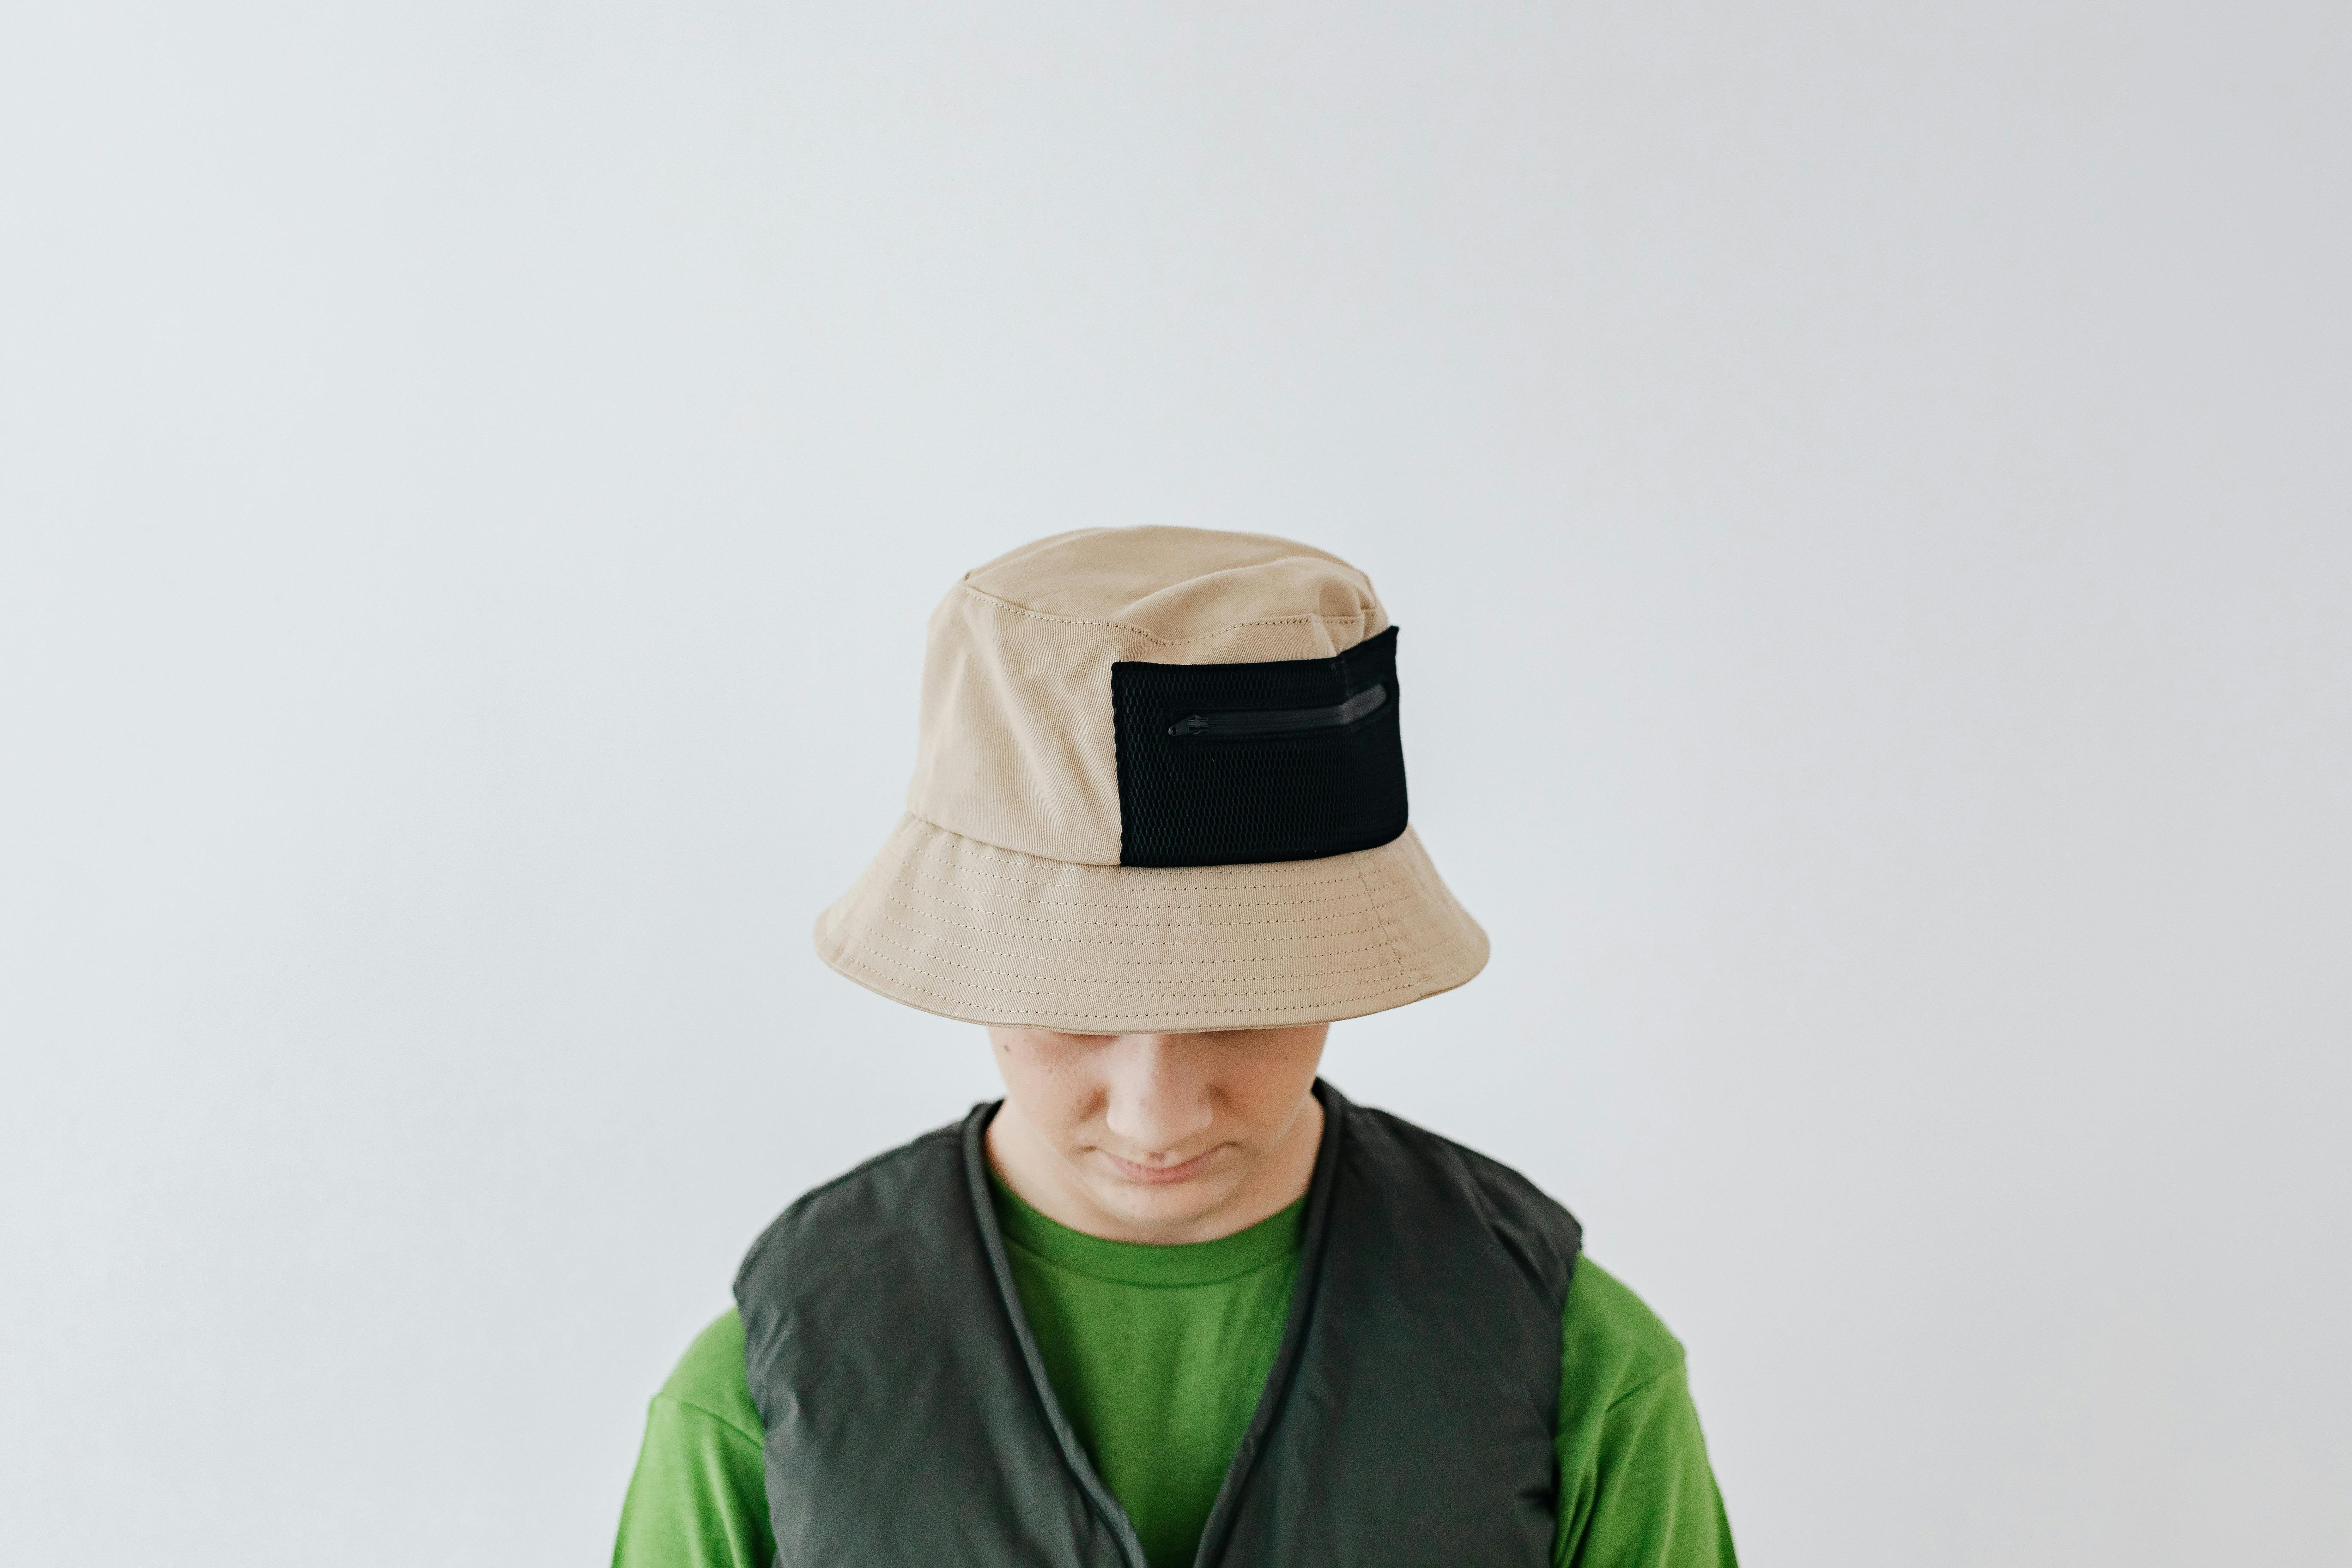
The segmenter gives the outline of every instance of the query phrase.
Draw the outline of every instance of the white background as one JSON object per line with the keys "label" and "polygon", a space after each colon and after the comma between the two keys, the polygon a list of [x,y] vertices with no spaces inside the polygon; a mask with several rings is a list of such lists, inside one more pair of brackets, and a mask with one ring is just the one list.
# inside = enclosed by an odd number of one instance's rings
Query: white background
{"label": "white background", "polygon": [[1591,1247],[1680,1333],[1743,1557],[1752,1565],[2328,1563],[2352,1560],[2347,1044],[2352,1043],[2352,11],[2332,4],[834,5],[14,3],[0,13],[0,1553],[13,1564],[572,1564],[603,1559],[650,1396],[767,1217],[803,1187],[989,1093],[978,1031],[886,1005],[818,966],[806,931],[895,820],[908,765],[922,617],[958,573],[1032,536],[1092,523],[1182,522],[1301,535],[1364,565],[1402,625],[1415,821],[1496,952],[1465,991],[1334,1031],[1335,1081],[1524,1167],[1584,1217]]}

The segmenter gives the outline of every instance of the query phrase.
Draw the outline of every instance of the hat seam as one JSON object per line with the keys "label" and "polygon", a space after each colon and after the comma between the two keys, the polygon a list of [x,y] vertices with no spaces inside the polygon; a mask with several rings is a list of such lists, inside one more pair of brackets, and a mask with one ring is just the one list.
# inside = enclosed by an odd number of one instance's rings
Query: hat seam
{"label": "hat seam", "polygon": [[[1384,935],[1362,945],[1311,954],[1277,954],[1251,957],[1219,956],[1185,959],[1123,961],[1139,968],[1169,969],[1182,965],[1232,965],[1275,963],[1298,964],[1373,952],[1385,945],[1390,949],[1391,967],[1396,962],[1393,941]],[[933,938],[937,945],[1016,963],[1032,956],[958,942],[943,936]],[[906,920],[886,913],[881,917],[883,923],[923,937],[924,931]],[[1354,973],[1378,964],[1318,969],[1318,976]],[[1030,941],[1080,942],[1096,939],[1063,937],[1024,938]],[[1101,945],[1148,946],[1151,943],[1108,942]],[[965,931],[980,930],[956,922],[945,922]],[[1009,975],[1010,971],[995,971]]]}
{"label": "hat seam", "polygon": [[[1045,866],[1060,872],[1074,870],[1117,880],[1176,879],[1205,876],[1226,877],[1263,874],[1269,867],[1303,865],[1319,861],[1338,861],[1358,853],[1370,854],[1389,847],[1402,839],[1403,834],[1361,851],[1296,860],[1271,860],[1191,866],[1145,867],[1107,862],[1068,860],[996,844],[939,823],[908,809],[888,837],[892,841],[916,824],[960,841],[953,853],[1012,867]],[[1346,881],[1344,875],[1331,880]]]}
{"label": "hat seam", "polygon": [[[990,872],[974,870],[964,874],[976,879],[1010,883],[1022,887],[1050,889],[1054,886],[1051,881],[1036,882]],[[1220,889],[1219,891],[1246,891],[1289,886],[1278,881],[1268,882]],[[1298,889],[1344,884],[1350,880],[1349,877],[1342,876],[1314,882],[1295,884]]]}
{"label": "hat seam", "polygon": [[[1016,936],[1024,941],[1076,943],[1113,946],[1163,947],[1171,945],[1168,942],[1129,941],[1087,936],[1004,932],[1005,936]],[[1229,962],[1275,963],[1294,963],[1318,956],[1335,956],[1360,949],[1343,949],[1329,954],[1276,954],[1255,959],[1234,960]],[[929,917],[955,929],[985,934],[991,931],[991,927],[934,915]],[[1034,921],[1039,923],[1098,925],[1111,922],[1090,922]],[[1234,928],[1202,924],[1190,929],[1211,931]],[[920,894],[922,890],[902,881],[894,885]],[[1329,940],[1327,936],[1304,936],[1296,940],[1306,941]],[[1117,929],[1151,929],[1143,927],[1131,927],[1121,923]],[[945,902],[930,895],[923,895],[931,898],[933,902]],[[909,914],[923,919],[917,911],[909,910]],[[1034,921],[1034,917],[1008,917]],[[1260,924],[1271,922],[1253,921],[1243,924]],[[1359,934],[1354,932],[1328,934]]]}
{"label": "hat seam", "polygon": [[[1258,997],[1286,994],[1282,990],[1247,993],[1180,994],[1165,999],[1170,1002],[1215,1002],[1245,1001]],[[1295,1004],[1289,1010],[1363,1000],[1366,995],[1384,994],[1401,988],[1394,985],[1375,987],[1359,995],[1324,997]],[[1089,1001],[1093,999],[1059,997],[1049,992],[982,985],[976,988],[997,994],[1034,997],[1048,1001],[1064,1000]],[[885,980],[892,979],[845,951],[838,961]],[[900,964],[901,969],[927,979],[952,984],[951,978],[913,963]],[[1100,1014],[1076,1013],[1071,1016],[1104,1018],[1153,1017],[1150,1011]],[[953,994],[912,985],[908,987],[950,1002],[959,1000]],[[1023,978],[983,970],[976,973],[993,974],[998,978]],[[950,967],[973,968],[948,962]]]}
{"label": "hat seam", "polygon": [[[1016,979],[1053,984],[1086,985],[1090,984],[1114,985],[1125,983],[1122,979],[1084,979],[1060,980],[1053,976],[1030,974],[1010,970],[961,963],[926,952],[907,943],[885,937],[902,950],[943,963],[1003,979]],[[1392,952],[1389,961],[1318,970],[1307,977],[1327,983],[1345,975],[1397,968]],[[948,947],[985,957],[1016,959],[1015,955],[938,938],[932,945]],[[913,930],[906,922],[885,915],[882,924],[903,931]],[[1373,951],[1381,944],[1375,943],[1324,956],[1348,956],[1355,952]],[[1211,960],[1192,961],[1198,963],[1262,963],[1269,960],[1235,959],[1223,961]],[[1269,976],[1235,976],[1236,983],[1253,983]],[[1169,966],[1146,964],[1138,967],[1159,969]],[[1213,982],[1213,977],[1197,977]],[[919,938],[924,934],[919,931],[914,932]]]}
{"label": "hat seam", "polygon": [[[953,903],[937,894],[925,895],[949,907],[981,915],[996,915],[1029,922],[1065,925],[1108,925],[1148,930],[1165,929],[1167,921],[1158,917],[1130,921],[1095,919],[1082,917],[1057,919],[1051,915],[999,911],[966,903]],[[1291,910],[1337,905],[1354,906],[1358,900],[1352,896],[1286,900],[1261,900],[1209,907],[1199,912],[1212,916],[1228,912],[1239,913],[1258,910]],[[1097,910],[1150,917],[1163,916],[1180,911],[1130,910],[1114,903],[1071,902],[1034,900],[1024,907],[1034,910]],[[1344,910],[1331,914],[1290,917],[1308,921],[1338,918]],[[1213,918],[1193,922],[1212,926],[1223,923]],[[1261,920],[1244,923],[1262,924],[1270,922]]]}
{"label": "hat seam", "polygon": [[1448,910],[1455,921],[1475,930],[1475,923],[1437,876],[1423,847],[1416,840],[1416,854],[1400,858],[1415,891],[1415,901],[1435,908]]}
{"label": "hat seam", "polygon": [[[1357,902],[1351,897],[1277,901],[1254,900],[1240,904],[1216,906],[1204,913],[1296,908],[1344,903],[1351,907],[1325,915],[1293,916],[1242,921],[1208,920],[1189,922],[1202,929],[1238,929],[1250,926],[1345,918]],[[1094,920],[1056,920],[1047,916],[982,910],[951,901],[939,894],[921,888],[899,875],[892,878],[892,888],[906,888],[940,905],[964,912],[1026,922],[1062,925],[1107,925],[1123,929],[1168,930],[1166,919],[1145,919],[1134,922]],[[1028,908],[1123,910],[1118,904],[1067,903],[1036,900]],[[1127,911],[1141,916],[1183,911],[1153,911],[1138,910]],[[1366,889],[1365,900],[1376,911],[1381,906]]]}
{"label": "hat seam", "polygon": [[1397,937],[1385,911],[1372,894],[1369,879],[1365,872],[1365,851],[1357,851],[1356,857],[1359,878],[1363,882],[1366,899],[1372,904],[1390,943],[1391,961],[1407,971],[1409,983],[1417,989],[1419,984],[1418,971],[1407,963],[1398,949]]}
{"label": "hat seam", "polygon": [[1013,614],[1060,625],[1125,630],[1161,647],[1181,647],[1248,627],[1318,623],[1369,622],[1370,610],[1349,616],[1325,615],[1307,613],[1237,621],[1182,639],[1166,637],[1131,623],[1113,619],[1067,616],[1031,609],[995,596],[967,583],[958,583],[957,589],[993,607]]}
{"label": "hat seam", "polygon": [[[1382,930],[1390,947],[1392,963],[1402,972],[1399,984],[1418,985],[1423,978],[1419,962],[1449,942],[1450,934],[1441,922],[1431,921],[1427,929],[1428,940],[1408,952],[1403,948],[1391,922],[1380,911],[1396,907],[1397,900],[1384,906],[1373,901],[1373,913],[1380,914]],[[1068,985],[1119,983],[1074,979],[1056,981],[1047,976],[1031,975],[938,957],[869,927],[866,938],[883,941],[919,960],[929,958],[947,966],[1006,979],[1024,979]],[[1297,977],[1307,981],[1327,980],[1338,974],[1363,973],[1386,966],[1376,964],[1350,966]],[[1017,954],[988,952],[941,938],[940,944],[1014,961]],[[906,921],[883,913],[882,923],[922,934]],[[950,978],[910,965],[917,972],[945,982]],[[1305,955],[1308,962],[1318,956],[1345,956],[1351,951],[1370,951],[1366,948],[1323,955]],[[1238,996],[1272,993],[1234,993]],[[845,958],[849,950],[845,943],[841,951]],[[1244,984],[1255,977],[1240,977]],[[1041,993],[1015,993],[1025,994],[1045,994]]]}

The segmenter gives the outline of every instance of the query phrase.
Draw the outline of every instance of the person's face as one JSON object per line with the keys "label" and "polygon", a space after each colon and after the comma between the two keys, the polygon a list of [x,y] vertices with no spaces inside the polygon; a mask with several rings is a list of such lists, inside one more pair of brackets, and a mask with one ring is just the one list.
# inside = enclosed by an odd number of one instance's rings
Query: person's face
{"label": "person's face", "polygon": [[1139,1233],[1177,1233],[1225,1207],[1254,1184],[1285,1179],[1294,1166],[1311,1170],[1312,1150],[1302,1145],[1321,1121],[1306,1116],[1328,1025],[1280,1028],[1145,1035],[1076,1035],[1034,1028],[992,1027],[989,1032],[1008,1096],[991,1135],[1019,1138],[1028,1161],[1043,1156],[1058,1186],[1091,1203],[1106,1217]]}

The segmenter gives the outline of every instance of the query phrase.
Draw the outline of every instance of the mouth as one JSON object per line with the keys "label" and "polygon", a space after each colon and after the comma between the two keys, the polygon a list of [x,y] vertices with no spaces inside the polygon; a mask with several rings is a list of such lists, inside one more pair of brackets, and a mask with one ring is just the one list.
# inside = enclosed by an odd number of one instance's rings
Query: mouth
{"label": "mouth", "polygon": [[1177,1165],[1146,1165],[1137,1163],[1102,1151],[1097,1151],[1122,1179],[1141,1184],[1170,1184],[1182,1182],[1201,1173],[1219,1152],[1215,1147]]}

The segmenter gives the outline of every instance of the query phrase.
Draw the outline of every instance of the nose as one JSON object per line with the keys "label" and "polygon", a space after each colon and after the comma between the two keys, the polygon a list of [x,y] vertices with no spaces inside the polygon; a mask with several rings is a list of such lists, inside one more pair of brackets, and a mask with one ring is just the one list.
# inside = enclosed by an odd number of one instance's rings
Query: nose
{"label": "nose", "polygon": [[1113,1135],[1129,1145],[1129,1155],[1174,1155],[1171,1164],[1206,1152],[1198,1142],[1215,1122],[1212,1077],[1202,1055],[1181,1037],[1161,1035],[1120,1036],[1110,1052],[1106,1122]]}

